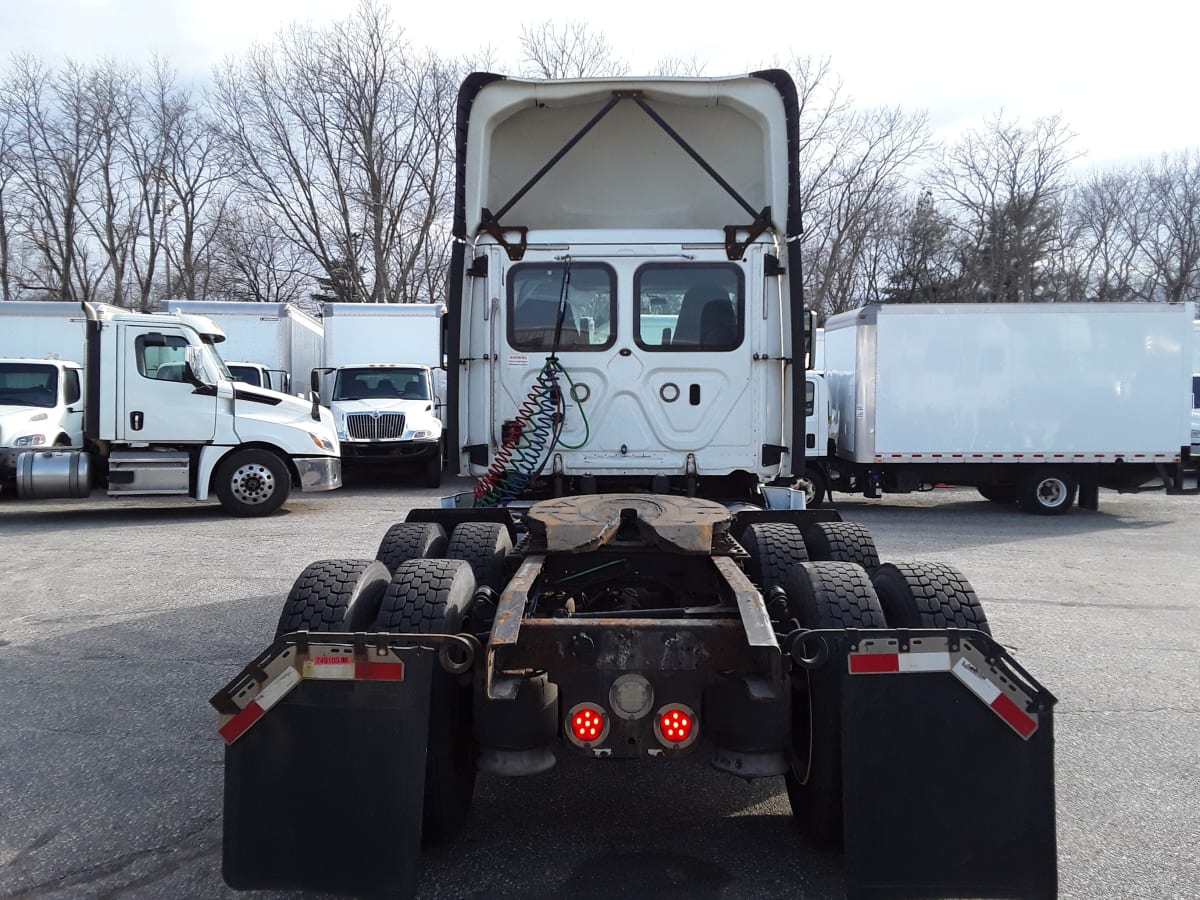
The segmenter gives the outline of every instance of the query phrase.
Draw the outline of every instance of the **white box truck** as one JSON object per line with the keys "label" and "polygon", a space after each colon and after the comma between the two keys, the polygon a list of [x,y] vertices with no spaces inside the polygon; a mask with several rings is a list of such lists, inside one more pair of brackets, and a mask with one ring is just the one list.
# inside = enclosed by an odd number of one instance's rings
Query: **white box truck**
{"label": "white box truck", "polygon": [[1189,459],[1188,390],[1193,334],[1190,313],[1181,305],[1131,303],[1079,304],[970,304],[872,305],[830,318],[825,327],[825,373],[808,375],[808,395],[814,412],[807,469],[816,500],[828,490],[878,497],[881,493],[927,490],[939,484],[976,486],[984,497],[997,502],[1018,502],[1040,515],[1067,512],[1079,493],[1080,505],[1095,509],[1098,486],[1122,490],[1182,487],[1182,467]]}
{"label": "white box truck", "polygon": [[287,393],[301,393],[306,390],[312,370],[323,365],[323,328],[322,323],[292,304],[231,301],[170,301],[167,310],[207,316],[219,325],[227,336],[219,349],[230,372],[238,381]]}
{"label": "white box truck", "polygon": [[419,470],[427,487],[439,486],[444,456],[442,412],[445,378],[442,331],[445,307],[440,304],[382,304],[326,303],[323,307],[324,335],[324,374],[321,397],[327,398],[338,432],[343,460],[348,466],[401,466]]}
{"label": "white box truck", "polygon": [[109,496],[184,495],[203,501],[214,492],[227,512],[241,516],[266,515],[281,506],[294,486],[309,492],[340,487],[341,469],[332,417],[316,403],[234,382],[213,346],[225,336],[209,318],[185,314],[143,315],[106,306],[0,303],[0,482],[14,482],[20,498],[86,497],[94,479],[106,482]]}

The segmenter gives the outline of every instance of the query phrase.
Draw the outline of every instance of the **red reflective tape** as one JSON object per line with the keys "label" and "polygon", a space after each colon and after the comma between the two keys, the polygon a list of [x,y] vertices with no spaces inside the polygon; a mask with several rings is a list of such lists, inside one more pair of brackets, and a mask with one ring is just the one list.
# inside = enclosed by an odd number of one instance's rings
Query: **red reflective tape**
{"label": "red reflective tape", "polygon": [[883,653],[858,653],[849,655],[849,670],[851,674],[861,674],[899,672],[899,655]]}
{"label": "red reflective tape", "polygon": [[1001,718],[1017,731],[1023,738],[1027,738],[1038,728],[1035,720],[1022,710],[1005,693],[1000,693],[991,704],[991,708],[999,714]]}
{"label": "red reflective tape", "polygon": [[219,729],[219,733],[227,744],[231,744],[259,719],[265,713],[255,700],[251,702]]}
{"label": "red reflective tape", "polygon": [[355,671],[354,675],[355,679],[401,681],[404,677],[404,662],[355,662]]}

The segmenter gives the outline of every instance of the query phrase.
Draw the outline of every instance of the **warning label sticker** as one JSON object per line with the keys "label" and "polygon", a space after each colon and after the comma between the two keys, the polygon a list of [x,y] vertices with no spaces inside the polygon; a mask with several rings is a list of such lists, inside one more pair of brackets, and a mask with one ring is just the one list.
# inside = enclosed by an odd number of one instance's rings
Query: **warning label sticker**
{"label": "warning label sticker", "polygon": [[529,364],[529,358],[528,354],[510,354],[507,358],[508,366],[515,368],[528,368]]}

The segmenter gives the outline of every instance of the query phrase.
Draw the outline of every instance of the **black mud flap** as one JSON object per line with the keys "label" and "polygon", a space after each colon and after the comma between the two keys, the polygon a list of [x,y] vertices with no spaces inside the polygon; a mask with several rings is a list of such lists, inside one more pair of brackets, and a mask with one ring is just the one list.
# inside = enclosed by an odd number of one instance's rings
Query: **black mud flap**
{"label": "black mud flap", "polygon": [[[358,677],[351,649],[313,647],[292,655],[292,668],[248,667],[247,672],[260,674],[262,712],[248,704],[220,729],[226,739],[222,873],[228,885],[237,889],[292,889],[411,898],[417,891],[431,678],[438,651],[425,647],[390,648],[389,662],[382,665],[357,660]],[[245,673],[212,701],[216,705],[234,695]],[[402,678],[389,673],[387,665],[402,672]]]}
{"label": "black mud flap", "polygon": [[1055,897],[1057,889],[1052,710],[1055,700],[988,637],[978,632],[896,631],[844,635],[832,644],[843,650],[830,661],[842,670],[843,793],[847,888],[850,897]]}

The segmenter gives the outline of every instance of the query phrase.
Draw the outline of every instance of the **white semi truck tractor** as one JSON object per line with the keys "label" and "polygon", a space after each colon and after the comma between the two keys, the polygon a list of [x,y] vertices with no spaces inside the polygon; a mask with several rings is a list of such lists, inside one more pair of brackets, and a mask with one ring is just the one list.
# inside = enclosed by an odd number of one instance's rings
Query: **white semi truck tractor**
{"label": "white semi truck tractor", "polygon": [[341,486],[341,469],[337,438],[329,413],[318,404],[233,381],[215,347],[224,338],[221,329],[204,316],[141,314],[84,303],[71,327],[78,330],[77,359],[49,358],[39,352],[36,334],[14,347],[18,327],[7,328],[21,313],[0,308],[0,431],[0,476],[14,484],[19,498],[87,497],[94,483],[106,484],[108,496],[178,495],[204,501],[214,494],[229,513],[239,516],[265,515],[281,507],[292,489],[321,492]]}

